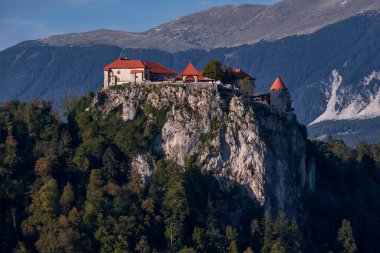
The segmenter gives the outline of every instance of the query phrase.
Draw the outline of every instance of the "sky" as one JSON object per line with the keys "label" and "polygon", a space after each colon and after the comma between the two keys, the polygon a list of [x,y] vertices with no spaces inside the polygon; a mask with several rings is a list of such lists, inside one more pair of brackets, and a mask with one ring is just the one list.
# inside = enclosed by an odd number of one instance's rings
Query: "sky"
{"label": "sky", "polygon": [[0,0],[0,51],[23,41],[28,40],[44,38],[53,35],[64,34],[74,32],[83,32],[96,29],[104,28],[132,32],[142,32],[166,22],[207,8],[229,4],[234,5],[239,5],[247,3],[252,4],[271,4],[279,0]]}

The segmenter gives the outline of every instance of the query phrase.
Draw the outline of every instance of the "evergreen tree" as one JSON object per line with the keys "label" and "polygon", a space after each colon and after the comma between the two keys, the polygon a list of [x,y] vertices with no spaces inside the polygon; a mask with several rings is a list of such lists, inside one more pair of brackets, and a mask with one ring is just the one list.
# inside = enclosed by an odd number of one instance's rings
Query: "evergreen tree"
{"label": "evergreen tree", "polygon": [[350,222],[348,220],[344,219],[342,222],[342,224],[338,232],[338,238],[337,238],[343,248],[342,253],[353,253],[357,252],[357,248],[355,240],[351,226]]}
{"label": "evergreen tree", "polygon": [[104,185],[105,187],[105,182],[102,177],[102,172],[99,170],[92,170],[90,174],[89,182],[87,188],[85,205],[84,206],[84,223],[88,228],[93,229],[97,226],[97,222],[98,216],[102,214],[104,209],[106,208],[106,204],[107,200],[106,199]]}
{"label": "evergreen tree", "polygon": [[205,229],[200,228],[196,226],[194,229],[192,237],[193,243],[198,252],[205,252],[206,248],[207,241],[206,234],[204,230]]}
{"label": "evergreen tree", "polygon": [[163,211],[165,227],[165,236],[169,244],[172,249],[179,249],[183,246],[184,240],[184,223],[189,213],[189,209],[187,204],[186,195],[184,184],[183,176],[173,164],[169,164],[167,170],[171,171],[169,180],[163,202]]}
{"label": "evergreen tree", "polygon": [[264,223],[265,228],[264,239],[264,244],[262,250],[263,253],[273,253],[271,252],[281,253],[304,252],[304,244],[303,237],[296,222],[292,221],[291,223],[287,222],[284,214],[280,213],[278,217],[273,224],[269,217],[265,218]]}
{"label": "evergreen tree", "polygon": [[274,240],[274,225],[272,220],[269,215],[265,215],[262,222],[263,223],[264,231],[263,246],[261,250],[264,253],[270,253],[272,246],[273,248]]}
{"label": "evergreen tree", "polygon": [[21,242],[18,242],[18,245],[13,249],[12,253],[28,253],[30,252],[27,248],[25,244]]}
{"label": "evergreen tree", "polygon": [[228,251],[231,253],[237,253],[238,251],[237,240],[237,236],[238,236],[236,231],[229,225],[226,229],[226,237],[228,241],[229,245],[228,247]]}

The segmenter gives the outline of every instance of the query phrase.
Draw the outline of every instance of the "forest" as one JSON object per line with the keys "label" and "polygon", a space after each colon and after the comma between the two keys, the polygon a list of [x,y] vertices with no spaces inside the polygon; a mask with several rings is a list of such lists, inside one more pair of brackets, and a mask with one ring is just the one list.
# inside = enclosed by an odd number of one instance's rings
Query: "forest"
{"label": "forest", "polygon": [[[296,252],[378,252],[380,241],[376,239],[380,232],[380,144],[359,143],[354,150],[341,141],[330,139],[325,142],[308,140],[308,153],[315,159],[317,176],[315,192],[302,196],[303,211],[299,219],[293,221],[280,212],[278,217],[267,216],[261,206],[243,194],[241,187],[235,186],[228,192],[221,191],[217,180],[211,172],[201,171],[194,156],[186,157],[184,166],[180,166],[158,154],[154,153],[154,140],[166,121],[166,110],[145,106],[132,121],[124,122],[117,112],[102,117],[95,109],[88,109],[95,94],[90,93],[81,99],[68,98],[64,101],[65,116],[61,117],[50,102],[35,99],[29,102],[9,101],[0,105],[0,251],[17,253],[32,252],[243,252],[281,253]],[[136,171],[130,169],[131,158],[139,152],[147,152],[156,159],[155,169],[149,181],[144,183]],[[242,207],[237,217],[231,211],[237,206]]]}

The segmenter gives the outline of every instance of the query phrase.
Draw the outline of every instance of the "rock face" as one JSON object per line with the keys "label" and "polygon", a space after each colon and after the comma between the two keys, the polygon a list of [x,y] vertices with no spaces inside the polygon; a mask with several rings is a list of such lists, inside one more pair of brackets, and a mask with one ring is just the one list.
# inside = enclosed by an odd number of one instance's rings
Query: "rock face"
{"label": "rock face", "polygon": [[144,184],[149,182],[151,176],[154,170],[154,166],[152,158],[149,155],[145,154],[139,154],[132,158],[131,165],[132,170],[136,171],[141,178],[141,179]]}
{"label": "rock face", "polygon": [[[147,103],[156,108],[164,108],[168,110],[166,122],[155,142],[155,149],[167,158],[173,160],[180,165],[184,165],[184,158],[191,156],[196,157],[198,163],[204,171],[211,171],[219,181],[222,189],[227,192],[230,186],[239,185],[246,189],[246,193],[263,206],[267,212],[273,216],[277,215],[279,211],[283,211],[290,217],[296,217],[301,209],[300,200],[302,193],[313,190],[315,173],[312,160],[307,157],[306,136],[306,128],[298,123],[294,114],[286,114],[254,102],[249,98],[238,95],[231,89],[211,84],[190,84],[186,86],[175,84],[156,84],[136,85],[130,84],[125,86],[99,92],[96,96],[93,104],[102,114],[106,114],[116,109],[121,109],[123,120],[132,120],[138,111]],[[147,182],[153,166],[146,154],[142,154],[139,158],[133,159],[133,165]]]}

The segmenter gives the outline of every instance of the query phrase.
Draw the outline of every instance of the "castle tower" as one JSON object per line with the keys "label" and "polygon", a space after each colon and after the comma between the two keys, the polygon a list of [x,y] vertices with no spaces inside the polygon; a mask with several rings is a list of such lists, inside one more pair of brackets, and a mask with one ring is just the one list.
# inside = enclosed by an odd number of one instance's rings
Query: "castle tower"
{"label": "castle tower", "polygon": [[284,84],[280,77],[277,77],[270,89],[270,103],[271,107],[279,110],[285,112],[291,112],[292,110],[291,99],[287,88]]}
{"label": "castle tower", "polygon": [[193,78],[195,82],[198,82],[199,73],[195,68],[191,62],[190,62],[185,69],[180,75],[181,77],[182,75],[182,80],[185,82],[188,77]]}

